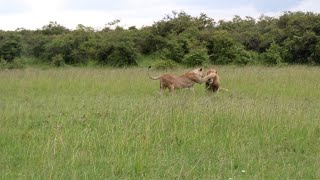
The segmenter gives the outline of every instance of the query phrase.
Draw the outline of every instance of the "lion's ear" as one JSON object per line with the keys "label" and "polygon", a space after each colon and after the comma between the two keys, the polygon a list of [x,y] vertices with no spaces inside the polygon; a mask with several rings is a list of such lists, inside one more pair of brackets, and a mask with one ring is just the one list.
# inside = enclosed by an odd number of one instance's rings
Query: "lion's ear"
{"label": "lion's ear", "polygon": [[202,71],[202,68],[200,68],[199,71]]}

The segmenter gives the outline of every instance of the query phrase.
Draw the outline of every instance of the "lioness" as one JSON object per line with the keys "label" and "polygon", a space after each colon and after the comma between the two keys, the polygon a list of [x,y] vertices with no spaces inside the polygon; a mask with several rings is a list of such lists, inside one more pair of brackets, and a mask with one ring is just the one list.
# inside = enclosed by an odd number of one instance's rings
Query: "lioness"
{"label": "lioness", "polygon": [[178,76],[171,74],[165,74],[158,77],[151,77],[149,73],[150,66],[148,69],[147,74],[151,80],[156,80],[160,79],[160,94],[161,96],[164,89],[168,88],[170,93],[174,93],[174,89],[191,88],[192,88],[195,83],[199,83],[200,84],[205,82],[209,79],[214,77],[215,75],[216,74],[211,74],[207,76],[204,75],[202,68],[198,68],[188,72],[183,75],[179,76]]}
{"label": "lioness", "polygon": [[209,91],[214,92],[218,92],[219,90],[223,90],[228,91],[230,90],[220,87],[220,80],[217,70],[213,69],[209,69],[206,74],[207,76],[211,74],[212,76],[213,74],[213,77],[207,80],[205,84],[205,88]]}

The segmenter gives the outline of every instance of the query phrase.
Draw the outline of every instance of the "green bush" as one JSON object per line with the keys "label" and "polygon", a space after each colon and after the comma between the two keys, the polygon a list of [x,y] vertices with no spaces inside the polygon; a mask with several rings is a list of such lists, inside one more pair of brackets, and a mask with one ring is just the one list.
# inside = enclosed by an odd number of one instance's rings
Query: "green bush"
{"label": "green bush", "polygon": [[73,49],[70,55],[74,63],[79,64],[87,64],[89,60],[88,61],[88,57],[85,51],[81,49]]}
{"label": "green bush", "polygon": [[2,38],[0,42],[0,59],[2,56],[2,59],[10,63],[11,62],[15,59],[15,58],[20,57],[21,52],[22,48],[19,41],[20,41],[18,37],[13,36],[9,36],[9,37]]}
{"label": "green bush", "polygon": [[179,39],[175,39],[168,41],[167,46],[167,47],[161,50],[161,53],[163,58],[172,60],[178,63],[181,63],[184,57],[188,50],[187,47],[187,42],[184,41]]}
{"label": "green bush", "polygon": [[212,63],[219,64],[229,64],[234,62],[238,54],[239,48],[236,41],[234,40],[229,32],[222,30],[221,30],[213,32],[208,38],[210,39],[206,39],[207,43],[208,54],[210,55],[209,58]]}
{"label": "green bush", "polygon": [[65,63],[68,64],[86,64],[88,61],[88,56],[86,52],[83,47],[80,47],[80,44],[84,42],[77,42],[71,35],[67,36],[65,36],[61,35],[54,38],[49,42],[45,45],[45,49],[43,55],[44,59],[51,61],[49,60],[51,60],[56,56],[60,54],[63,58]]}
{"label": "green bush", "polygon": [[70,60],[72,48],[72,43],[70,39],[65,36],[57,36],[54,38],[49,42],[45,45],[44,59],[45,59],[52,62],[54,57],[61,55],[67,64],[72,62],[71,58]]}
{"label": "green bush", "polygon": [[139,55],[137,50],[134,46],[134,43],[130,41],[122,41],[124,42],[107,43],[102,47],[98,50],[97,57],[99,62],[103,64],[109,65],[114,67],[118,67],[129,66],[137,65],[137,60]]}
{"label": "green bush", "polygon": [[52,64],[57,67],[61,67],[65,65],[65,61],[62,55],[60,54],[55,55],[52,59]]}
{"label": "green bush", "polygon": [[263,62],[268,65],[277,65],[283,63],[283,59],[281,55],[282,50],[280,46],[273,42],[270,46],[265,52],[260,55],[262,62]]}
{"label": "green bush", "polygon": [[190,53],[186,54],[183,60],[183,63],[186,65],[190,67],[199,66],[207,65],[209,61],[209,57],[207,53],[207,50],[203,48],[202,49],[200,48],[201,49],[196,49],[191,51]]}
{"label": "green bush", "polygon": [[244,56],[246,59],[247,64],[255,65],[259,64],[263,64],[260,62],[260,57],[258,52],[254,51],[245,51],[245,56]]}
{"label": "green bush", "polygon": [[167,69],[172,69],[177,67],[178,65],[177,63],[171,60],[158,60],[154,65],[155,68],[158,69],[164,70]]}
{"label": "green bush", "polygon": [[0,69],[5,69],[7,64],[6,60],[5,62],[0,56]]}
{"label": "green bush", "polygon": [[308,62],[311,64],[320,64],[320,42],[316,42],[318,43],[315,45],[314,51],[308,59]]}
{"label": "green bush", "polygon": [[234,49],[234,58],[232,64],[240,65],[255,64],[262,64],[260,63],[259,62],[259,54],[257,52],[253,51],[245,50],[243,46],[241,45],[237,45],[233,47]]}
{"label": "green bush", "polygon": [[[206,55],[194,52],[206,47],[210,63],[215,64],[234,64],[239,65],[254,64],[273,65],[286,63],[291,64],[301,64],[320,65],[320,15],[308,12],[285,12],[281,17],[270,17],[263,15],[257,19],[248,16],[244,18],[236,15],[231,21],[215,21],[204,13],[197,17],[193,17],[184,12],[173,12],[161,20],[149,26],[145,26],[138,29],[133,26],[127,29],[119,26],[119,19],[107,24],[105,28],[99,30],[79,24],[74,30],[70,30],[53,21],[37,30],[28,30],[20,27],[14,31],[4,31],[0,29],[0,58],[9,63],[17,58],[35,58],[47,65],[52,63],[52,59],[60,53],[66,65],[87,65],[91,60],[100,65],[103,64],[118,67],[136,65],[139,55],[146,56],[155,54],[162,59],[166,59],[189,66],[201,65],[206,62]],[[27,61],[26,65],[34,65]],[[157,61],[153,58],[152,63]]]}
{"label": "green bush", "polygon": [[23,59],[17,58],[9,62],[4,60],[0,59],[0,69],[23,69],[25,66],[23,61],[21,60]]}

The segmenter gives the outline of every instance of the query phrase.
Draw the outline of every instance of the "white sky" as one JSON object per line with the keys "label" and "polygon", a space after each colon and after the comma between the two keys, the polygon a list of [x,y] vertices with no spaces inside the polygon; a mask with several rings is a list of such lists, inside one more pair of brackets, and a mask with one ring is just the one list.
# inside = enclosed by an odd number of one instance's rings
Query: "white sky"
{"label": "white sky", "polygon": [[46,25],[51,21],[55,21],[66,28],[73,29],[79,24],[92,27],[96,29],[102,29],[107,23],[120,18],[120,25],[127,27],[134,25],[138,27],[150,25],[154,22],[162,19],[166,14],[170,14],[173,10],[178,12],[182,10],[193,16],[197,16],[204,13],[217,21],[221,19],[230,20],[236,15],[240,15],[241,17],[250,16],[256,18],[262,14],[270,16],[277,16],[286,11],[311,11],[316,13],[320,13],[320,0],[228,0],[221,1],[217,0],[115,0],[117,1],[101,0],[0,0],[0,30],[14,30],[18,28],[34,29],[39,29]]}

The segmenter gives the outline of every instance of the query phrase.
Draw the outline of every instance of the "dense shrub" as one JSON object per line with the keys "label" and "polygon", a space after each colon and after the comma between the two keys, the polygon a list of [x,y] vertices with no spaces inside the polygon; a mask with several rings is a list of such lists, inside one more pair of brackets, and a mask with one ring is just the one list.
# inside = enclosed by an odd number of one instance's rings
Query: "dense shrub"
{"label": "dense shrub", "polygon": [[83,42],[79,42],[75,39],[70,36],[58,36],[54,38],[51,41],[45,45],[45,51],[43,57],[48,60],[52,60],[52,58],[60,54],[63,58],[65,63],[68,64],[84,64],[88,62],[88,58],[87,51],[81,46]]}
{"label": "dense shrub", "polygon": [[130,41],[122,41],[124,42],[120,42],[108,43],[104,44],[98,51],[97,57],[100,63],[116,67],[130,66],[137,65],[137,60],[139,55],[137,49],[134,47],[134,43]]}
{"label": "dense shrub", "polygon": [[21,58],[16,58],[9,62],[2,59],[0,59],[0,69],[21,69],[25,67],[25,63],[23,62]]}
{"label": "dense shrub", "polygon": [[164,70],[167,69],[173,69],[177,67],[178,65],[177,63],[171,60],[158,60],[154,65],[155,68],[158,69]]}
{"label": "dense shrub", "polygon": [[226,31],[216,31],[212,33],[212,35],[206,40],[207,42],[207,47],[209,55],[210,62],[217,64],[228,64],[233,62],[238,54],[238,47],[236,47],[236,43],[234,39],[230,36],[232,35]]}
{"label": "dense shrub", "polygon": [[30,53],[31,53],[33,57],[35,57],[44,61],[48,61],[50,59],[47,59],[46,54],[46,47],[49,42],[50,42],[51,38],[51,37],[46,36],[42,34],[38,34],[38,33],[33,36],[32,44],[31,42],[29,45]]}
{"label": "dense shrub", "polygon": [[[38,59],[42,62],[50,63],[61,54],[65,64],[88,64],[89,61],[93,61],[97,64],[104,64],[118,67],[136,65],[140,53],[145,56],[155,54],[159,58],[171,60],[179,64],[185,64],[189,66],[193,66],[206,63],[208,57],[209,63],[220,64],[277,64],[281,63],[296,64],[320,64],[320,15],[308,12],[286,12],[279,17],[268,17],[263,15],[258,19],[236,16],[230,21],[221,20],[217,22],[202,13],[199,17],[193,17],[184,12],[175,12],[150,26],[146,26],[138,29],[134,27],[126,29],[117,25],[118,20],[108,24],[100,31],[80,24],[75,30],[70,30],[55,22],[51,22],[42,28],[35,31],[21,28],[14,31],[0,31],[0,58],[7,62],[11,62],[16,58],[22,57],[26,59]],[[198,53],[204,46],[208,52]]]}
{"label": "dense shrub", "polygon": [[206,49],[202,48],[198,48],[200,49],[195,49],[193,50],[184,57],[183,62],[186,65],[190,67],[199,66],[207,65],[209,62],[209,57]]}
{"label": "dense shrub", "polygon": [[316,50],[317,42],[319,42],[320,38],[315,33],[310,31],[305,32],[299,36],[293,36],[288,38],[284,41],[284,45],[283,47],[285,50],[285,54],[284,54],[286,62],[294,64],[305,64],[309,62],[309,59],[315,51]]}
{"label": "dense shrub", "polygon": [[172,60],[178,63],[181,63],[184,57],[187,52],[186,46],[187,43],[183,41],[175,39],[171,40],[169,40],[166,47],[163,49],[162,49],[161,53],[163,57],[163,58]]}
{"label": "dense shrub", "polygon": [[45,49],[43,57],[48,61],[51,61],[55,56],[60,55],[62,56],[66,63],[71,64],[73,62],[71,58],[72,46],[72,40],[65,36],[57,36],[54,38],[49,42],[45,45]]}
{"label": "dense shrub", "polygon": [[234,57],[232,61],[232,64],[240,65],[255,64],[259,64],[259,54],[257,52],[253,51],[248,51],[244,49],[244,46],[237,44],[238,45],[234,45],[231,50],[232,54],[234,54]]}
{"label": "dense shrub", "polygon": [[15,58],[20,57],[21,49],[21,45],[19,41],[20,41],[19,37],[11,35],[7,37],[0,38],[0,58],[1,58],[6,61],[11,62],[15,59]]}
{"label": "dense shrub", "polygon": [[60,54],[58,54],[53,57],[52,58],[52,64],[57,67],[61,67],[65,65],[65,60],[64,60],[62,55]]}
{"label": "dense shrub", "polygon": [[265,52],[260,55],[262,62],[269,65],[275,65],[283,63],[283,59],[281,54],[282,50],[280,46],[275,43],[272,43],[270,47]]}
{"label": "dense shrub", "polygon": [[311,55],[308,59],[308,62],[312,64],[320,64],[320,40],[315,46],[313,51]]}

